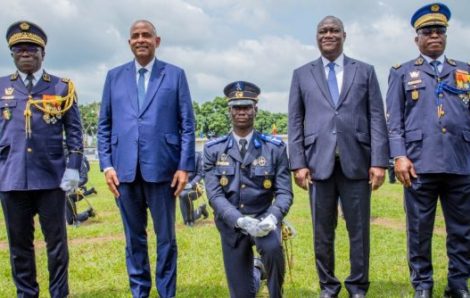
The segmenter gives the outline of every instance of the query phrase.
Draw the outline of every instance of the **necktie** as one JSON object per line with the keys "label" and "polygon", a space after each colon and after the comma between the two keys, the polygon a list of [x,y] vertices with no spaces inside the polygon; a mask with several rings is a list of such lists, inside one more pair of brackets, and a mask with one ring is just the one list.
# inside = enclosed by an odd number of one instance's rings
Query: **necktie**
{"label": "necktie", "polygon": [[142,107],[145,99],[146,92],[145,87],[145,74],[147,71],[148,70],[144,68],[140,68],[138,72],[139,72],[138,85],[138,103],[139,111]]}
{"label": "necktie", "polygon": [[28,74],[26,78],[26,79],[27,82],[26,87],[29,93],[31,93],[33,87],[33,83],[34,77],[32,74]]}
{"label": "necktie", "polygon": [[441,63],[440,61],[434,60],[430,62],[431,65],[433,69],[437,79],[438,77],[439,79],[439,68],[438,68]]}
{"label": "necktie", "polygon": [[339,97],[338,83],[337,82],[335,70],[334,68],[335,64],[334,62],[329,62],[331,63],[328,63],[329,70],[328,77],[328,85],[330,93],[330,94],[335,105],[337,105]]}
{"label": "necktie", "polygon": [[242,158],[243,160],[247,151],[247,140],[245,139],[241,139],[239,140],[240,150],[240,154]]}

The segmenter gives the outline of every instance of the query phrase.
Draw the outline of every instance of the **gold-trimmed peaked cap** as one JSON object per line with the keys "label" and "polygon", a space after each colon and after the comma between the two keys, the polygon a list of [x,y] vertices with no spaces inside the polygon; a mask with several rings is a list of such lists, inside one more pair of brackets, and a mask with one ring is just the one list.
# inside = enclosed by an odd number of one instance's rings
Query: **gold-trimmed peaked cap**
{"label": "gold-trimmed peaked cap", "polygon": [[449,21],[451,17],[451,13],[448,7],[441,3],[433,3],[422,7],[416,11],[413,15],[411,19],[411,25],[417,30],[424,27],[433,26],[442,26],[447,27]]}
{"label": "gold-trimmed peaked cap", "polygon": [[228,101],[228,106],[242,106],[253,105],[258,102],[258,96],[261,92],[259,87],[252,83],[244,81],[236,81],[227,85],[224,89],[224,93]]}
{"label": "gold-trimmed peaked cap", "polygon": [[31,22],[27,21],[19,21],[14,23],[7,29],[6,36],[9,48],[16,44],[23,43],[30,43],[38,45],[44,48],[47,42],[47,36],[45,32],[37,25]]}

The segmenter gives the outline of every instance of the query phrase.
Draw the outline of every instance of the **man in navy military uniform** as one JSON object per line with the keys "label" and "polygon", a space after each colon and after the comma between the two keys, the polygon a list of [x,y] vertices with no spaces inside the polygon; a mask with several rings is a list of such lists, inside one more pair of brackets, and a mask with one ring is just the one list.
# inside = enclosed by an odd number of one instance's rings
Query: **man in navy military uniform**
{"label": "man in navy military uniform", "polygon": [[228,99],[230,117],[233,129],[230,134],[206,143],[204,150],[204,166],[207,197],[215,212],[215,222],[221,236],[224,263],[231,298],[244,298],[255,297],[259,284],[259,275],[254,267],[252,245],[256,246],[266,270],[270,297],[281,297],[285,270],[285,265],[280,232],[280,226],[283,218],[288,212],[292,202],[291,176],[289,172],[286,147],[282,141],[264,135],[254,130],[254,122],[257,110],[256,106],[260,89],[252,83],[237,81],[226,86],[224,92]]}
{"label": "man in navy military uniform", "polygon": [[[61,79],[45,72],[42,66],[47,38],[43,30],[35,24],[25,21],[12,24],[8,29],[6,37],[13,59],[18,71],[11,75],[0,78],[0,107],[1,111],[0,124],[0,194],[9,242],[11,266],[18,297],[39,297],[39,288],[36,277],[34,246],[34,217],[37,213],[47,246],[49,278],[49,290],[51,297],[65,297],[69,294],[68,283],[68,253],[66,228],[64,216],[66,199],[64,191],[69,191],[78,186],[80,167],[83,149],[80,117],[73,85],[68,79]],[[64,156],[63,145],[63,134],[70,154],[67,163]]]}
{"label": "man in navy military uniform", "polygon": [[405,207],[407,220],[408,256],[412,284],[415,290],[415,297],[432,297],[433,275],[431,244],[437,202],[440,197],[447,231],[447,253],[449,260],[447,282],[444,297],[470,297],[467,284],[470,273],[470,123],[469,98],[470,68],[467,64],[450,59],[444,55],[446,44],[446,30],[451,14],[447,6],[436,3],[422,7],[412,16],[411,23],[417,34],[415,42],[419,49],[420,56],[401,65],[394,66],[390,71],[387,101],[389,135],[391,156],[395,159],[395,172],[398,180],[404,184]]}

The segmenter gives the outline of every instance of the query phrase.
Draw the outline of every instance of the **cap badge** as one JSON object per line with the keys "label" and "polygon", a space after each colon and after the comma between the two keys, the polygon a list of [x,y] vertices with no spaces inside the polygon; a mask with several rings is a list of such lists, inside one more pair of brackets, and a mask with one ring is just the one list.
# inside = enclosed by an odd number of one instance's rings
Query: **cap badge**
{"label": "cap badge", "polygon": [[25,31],[28,30],[29,30],[30,26],[28,23],[24,22],[22,22],[19,26],[21,30]]}
{"label": "cap badge", "polygon": [[238,91],[235,93],[235,97],[238,98],[242,98],[243,96],[243,92],[242,91]]}
{"label": "cap badge", "polygon": [[440,8],[438,4],[433,5],[431,7],[431,11],[436,12],[438,12]]}

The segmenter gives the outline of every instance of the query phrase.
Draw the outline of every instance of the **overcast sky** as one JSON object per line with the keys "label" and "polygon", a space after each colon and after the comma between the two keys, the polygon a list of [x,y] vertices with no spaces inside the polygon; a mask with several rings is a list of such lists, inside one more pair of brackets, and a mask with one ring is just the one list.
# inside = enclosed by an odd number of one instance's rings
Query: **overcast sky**
{"label": "overcast sky", "polygon": [[[388,72],[391,66],[418,57],[418,52],[413,40],[415,34],[409,19],[416,9],[431,2],[415,0],[297,0],[112,0],[14,0],[4,4],[0,10],[0,30],[4,36],[9,24],[24,19],[38,24],[45,30],[49,38],[44,65],[46,70],[55,75],[69,77],[76,83],[80,102],[85,103],[101,100],[101,93],[107,70],[130,61],[133,57],[128,45],[129,27],[134,20],[147,19],[154,23],[162,40],[156,54],[159,59],[175,64],[185,69],[188,78],[193,100],[203,102],[223,95],[222,90],[227,83],[237,80],[247,80],[256,84],[262,89],[260,108],[277,112],[286,112],[291,75],[294,69],[319,57],[315,39],[316,24],[326,15],[335,15],[343,20],[346,33],[345,54],[374,65],[384,94],[386,92]],[[445,2],[452,12],[448,33],[447,56],[457,60],[470,61],[470,20],[468,16],[470,0],[450,0]],[[7,75],[15,71],[5,39],[0,51],[0,74]]]}

